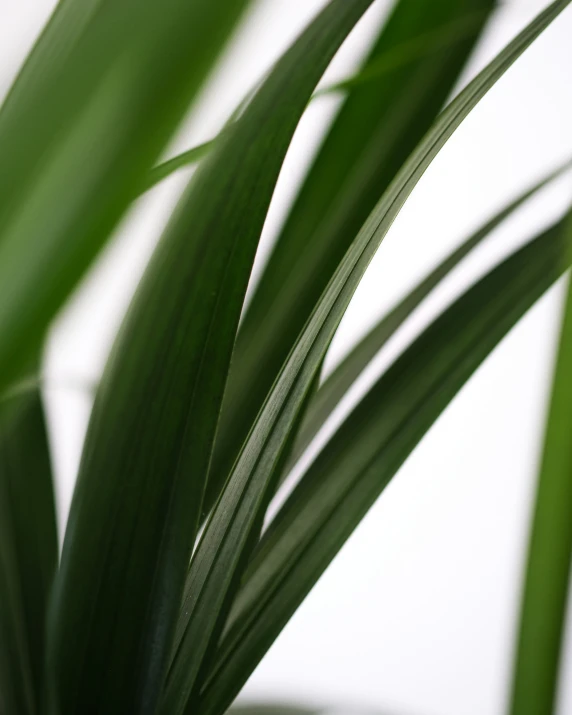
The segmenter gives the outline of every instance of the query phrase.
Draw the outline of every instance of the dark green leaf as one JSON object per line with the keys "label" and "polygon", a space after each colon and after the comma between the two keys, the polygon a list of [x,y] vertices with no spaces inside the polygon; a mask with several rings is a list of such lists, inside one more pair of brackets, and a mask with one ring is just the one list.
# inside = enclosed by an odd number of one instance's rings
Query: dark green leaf
{"label": "dark green leaf", "polygon": [[[530,539],[516,656],[511,709],[512,715],[536,715],[555,712],[559,669],[562,655],[572,556],[572,324],[572,286],[569,286],[566,302],[550,408]],[[568,256],[572,239],[572,222],[568,221],[565,227],[568,241]]]}
{"label": "dark green leaf", "polygon": [[[201,498],[237,326],[257,245],[280,168],[295,128],[317,82],[342,41],[373,0],[334,0],[277,64],[241,117],[228,127],[222,140],[194,177],[160,243],[134,299],[96,397],[66,534],[51,631],[51,665],[62,715],[80,712],[121,713],[153,713],[162,684],[201,506]],[[204,654],[202,642],[193,649],[198,659]]]}
{"label": "dark green leaf", "polygon": [[[377,248],[414,187],[433,159],[470,111],[519,56],[568,4],[569,0],[558,0],[532,21],[461,93],[439,117],[430,131],[387,190],[359,233],[321,298],[283,368],[242,450],[229,479],[208,520],[192,559],[177,631],[175,656],[169,677],[164,712],[177,714],[178,710],[172,707],[189,682],[194,685],[200,658],[208,646],[227,595],[237,586],[277,478],[277,468],[281,465],[283,453],[333,336],[357,286]],[[229,704],[236,693],[232,687],[218,692],[221,709]]]}
{"label": "dark green leaf", "polygon": [[194,0],[114,0],[65,0],[59,4],[52,19],[0,111],[0,347],[0,390],[11,382],[24,358],[32,354],[42,341],[46,327],[141,188],[141,180],[152,167],[199,88],[235,22],[249,0]]}
{"label": "dark green leaf", "polygon": [[43,410],[39,391],[34,390],[2,399],[0,403],[0,711],[9,715],[30,715],[39,711],[42,688],[46,607],[57,563],[58,549],[51,467]]}
{"label": "dark green leaf", "polygon": [[414,60],[425,59],[446,47],[456,44],[461,40],[473,35],[481,29],[483,22],[483,10],[478,11],[477,6],[466,4],[464,13],[448,22],[444,19],[440,25],[431,27],[410,39],[402,42],[378,55],[372,56],[363,69],[350,77],[317,91],[314,96],[348,91],[359,85],[365,84],[376,80],[383,74],[389,73],[402,66],[411,64]]}
{"label": "dark green leaf", "polygon": [[482,279],[449,308],[394,362],[346,419],[304,475],[263,536],[244,575],[243,585],[234,603],[216,659],[204,689],[199,710],[200,715],[219,714],[250,675],[268,648],[376,499],[437,418],[489,353],[561,273],[564,267],[564,224],[560,223],[511,256]]}
{"label": "dark green leaf", "polygon": [[[437,3],[401,0],[383,29],[365,65],[364,73],[382,59],[433,34],[457,36],[454,43],[436,45],[428,56],[411,56],[408,62],[394,65],[393,72],[379,73],[368,83],[355,86],[334,122],[300,191],[249,304],[239,333],[221,419],[206,498],[206,508],[212,505],[278,373],[320,296],[366,218],[403,163],[429,128],[449,95],[494,5],[494,0],[442,0]],[[459,24],[471,30],[459,36]]]}
{"label": "dark green leaf", "polygon": [[570,168],[570,162],[567,162],[521,195],[488,221],[449,255],[388,313],[380,320],[352,350],[328,377],[320,387],[310,403],[290,456],[289,464],[285,467],[285,474],[292,467],[312,441],[350,387],[387,341],[433,290],[472,250],[525,202],[548,183]]}

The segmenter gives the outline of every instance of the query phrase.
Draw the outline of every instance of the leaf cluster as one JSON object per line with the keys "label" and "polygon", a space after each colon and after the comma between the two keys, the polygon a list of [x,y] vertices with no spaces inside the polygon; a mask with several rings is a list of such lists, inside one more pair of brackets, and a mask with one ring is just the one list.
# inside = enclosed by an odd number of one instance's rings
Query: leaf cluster
{"label": "leaf cluster", "polygon": [[[536,193],[570,167],[566,163],[521,194],[460,243],[387,313],[324,380],[321,375],[324,359],[349,302],[376,251],[423,173],[464,119],[526,49],[564,11],[570,0],[554,0],[457,95],[449,99],[473,50],[496,10],[493,0],[396,1],[356,75],[326,90],[341,95],[340,107],[300,187],[249,302],[244,301],[268,208],[293,134],[332,58],[375,0],[329,0],[212,140],[161,164],[162,154],[250,3],[237,0],[60,0],[0,110],[0,639],[0,714],[5,715],[222,715],[325,569],[427,431],[486,357],[570,264],[570,219],[566,216],[525,242],[449,306],[386,369],[330,435],[266,525],[269,503],[344,397],[385,343],[461,261]],[[60,556],[58,549],[50,450],[37,374],[47,329],[135,199],[171,173],[191,163],[199,163],[163,233],[126,314],[96,392]],[[554,704],[572,545],[572,471],[570,463],[572,318],[567,307],[531,544],[514,680],[513,715],[548,715]],[[304,712],[277,705],[262,712]]]}

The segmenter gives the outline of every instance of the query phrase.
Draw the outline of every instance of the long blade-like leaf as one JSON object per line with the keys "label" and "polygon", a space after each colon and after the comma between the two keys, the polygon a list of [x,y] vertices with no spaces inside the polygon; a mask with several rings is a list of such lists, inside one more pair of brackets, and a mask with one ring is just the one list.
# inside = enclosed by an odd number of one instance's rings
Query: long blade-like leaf
{"label": "long blade-like leaf", "polygon": [[18,715],[31,715],[39,711],[43,677],[45,625],[48,598],[56,568],[58,550],[51,466],[43,410],[39,393],[35,388],[31,392],[4,398],[0,405],[0,712]]}
{"label": "long blade-like leaf", "polygon": [[[409,62],[395,66],[392,72],[376,75],[376,79],[353,88],[326,138],[294,204],[248,307],[238,337],[218,434],[206,499],[206,507],[212,504],[227,476],[255,418],[295,341],[350,244],[385,189],[432,123],[452,89],[494,5],[494,0],[442,0],[437,3],[401,0],[383,29],[365,66],[372,66],[381,58],[432,32],[448,32],[457,37],[456,42],[436,47],[430,55],[410,58]],[[458,25],[461,21],[471,32],[459,35]]]}
{"label": "long blade-like leaf", "polygon": [[[335,52],[372,0],[333,0],[281,59],[240,118],[229,128],[223,141],[193,179],[148,268],[124,324],[95,401],[67,529],[54,606],[51,661],[62,715],[80,712],[155,712],[196,530],[203,489],[240,312],[261,230],[285,153],[309,97]],[[200,658],[202,643],[194,649]]]}
{"label": "long blade-like leaf", "polygon": [[0,389],[15,377],[19,366],[41,343],[45,328],[139,191],[142,179],[152,167],[196,93],[248,0],[195,1],[179,0],[65,0],[59,4],[52,19],[0,111],[0,369]]}
{"label": "long blade-like leaf", "polygon": [[201,715],[219,714],[238,691],[291,616],[368,510],[433,423],[489,353],[560,274],[563,269],[563,226],[561,222],[515,253],[488,274],[444,312],[389,368],[350,414],[315,460],[269,526],[255,552],[243,579],[243,585],[234,603],[217,656],[204,690],[199,710]]}
{"label": "long blade-like leaf", "polygon": [[327,378],[313,397],[296,438],[285,473],[293,466],[309,445],[356,379],[389,339],[434,289],[463,259],[504,221],[530,198],[553,180],[569,169],[572,165],[568,162],[537,183],[496,214],[449,255],[368,332]]}
{"label": "long blade-like leaf", "polygon": [[169,677],[164,711],[176,713],[171,707],[183,689],[194,684],[197,668],[197,652],[206,647],[227,595],[236,588],[277,476],[284,450],[334,334],[357,286],[377,248],[420,177],[450,136],[477,103],[521,54],[567,5],[570,0],[557,0],[529,24],[460,94],[439,117],[432,128],[381,199],[352,245],[323,295],[283,368],[250,434],[220,497],[212,511],[192,560],[185,590],[185,597],[177,630],[176,653]]}
{"label": "long blade-like leaf", "polygon": [[[537,715],[555,712],[557,686],[562,650],[572,557],[572,333],[572,285],[569,285],[566,302],[550,408],[530,539],[516,656],[511,708],[512,715]],[[567,223],[568,255],[572,244],[572,222]]]}

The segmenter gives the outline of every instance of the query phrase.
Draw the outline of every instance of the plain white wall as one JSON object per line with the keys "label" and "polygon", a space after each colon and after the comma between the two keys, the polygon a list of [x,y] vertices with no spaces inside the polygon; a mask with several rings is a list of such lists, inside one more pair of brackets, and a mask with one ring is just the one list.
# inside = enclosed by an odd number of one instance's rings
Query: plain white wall
{"label": "plain white wall", "polygon": [[[562,284],[549,292],[499,347],[449,407],[354,534],[259,667],[243,693],[250,699],[286,698],[354,710],[361,708],[405,715],[501,715],[506,698],[519,583],[562,293]],[[572,154],[572,92],[569,81],[572,62],[572,9],[568,9],[484,99],[428,170],[387,237],[348,310],[327,362],[330,368],[392,302],[481,221],[533,181]],[[116,328],[167,217],[191,171],[185,171],[163,183],[136,205],[115,238],[52,329],[46,364],[50,387],[46,392],[62,516],[67,510],[90,405],[89,386],[98,378]],[[214,135],[240,99],[325,0],[260,0],[224,59],[198,110],[190,116],[171,148],[171,153]],[[452,275],[394,339],[362,381],[362,389],[408,340],[476,277],[563,210],[572,195],[569,176],[545,192],[497,233]],[[331,97],[314,102],[303,119],[287,158],[264,233],[257,272],[337,101]],[[4,92],[53,4],[53,0],[0,0],[0,89]],[[462,79],[464,84],[547,3],[543,0],[506,0],[502,4]],[[377,0],[328,72],[326,81],[347,76],[355,66],[390,3]],[[560,713],[572,714],[572,683],[562,694]]]}

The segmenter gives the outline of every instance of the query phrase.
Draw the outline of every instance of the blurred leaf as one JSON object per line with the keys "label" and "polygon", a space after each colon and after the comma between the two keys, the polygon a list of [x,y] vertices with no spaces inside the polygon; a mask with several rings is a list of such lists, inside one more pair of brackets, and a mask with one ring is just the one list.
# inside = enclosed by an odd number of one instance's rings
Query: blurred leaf
{"label": "blurred leaf", "polygon": [[564,267],[565,224],[559,223],[504,261],[470,289],[430,325],[381,377],[345,420],[304,475],[263,536],[244,575],[243,585],[234,603],[216,659],[205,685],[199,709],[200,715],[217,715],[243,685],[281,630],[391,479],[434,422],[490,352],[561,273]]}
{"label": "blurred leaf", "polygon": [[222,0],[218,2],[175,0],[63,0],[58,7],[0,111],[0,371],[0,389],[11,382],[22,360],[40,346],[46,327],[137,194],[143,177],[150,170],[197,92],[248,0]]}
{"label": "blurred leaf", "polygon": [[[382,59],[435,33],[456,36],[456,42],[434,46],[434,52],[395,66],[391,72],[379,73],[369,83],[356,85],[336,118],[298,195],[247,308],[237,341],[207,488],[206,508],[212,505],[278,373],[319,298],[363,223],[384,191],[434,120],[454,86],[494,5],[494,0],[443,0],[437,3],[401,0],[396,6],[365,63],[364,74]],[[459,37],[458,25],[471,29]]]}
{"label": "blurred leaf", "polygon": [[[140,285],[120,334],[96,397],[67,528],[51,626],[51,665],[62,715],[80,712],[154,713],[163,681],[189,560],[195,539],[202,494],[234,340],[254,255],[280,168],[295,128],[315,85],[340,45],[372,0],[333,0],[278,63],[238,121],[229,126],[217,148],[196,173],[160,243]],[[174,714],[184,707],[186,692],[180,691],[181,700],[169,712]],[[201,659],[205,643],[195,643],[194,654]]]}
{"label": "blurred leaf", "polygon": [[568,162],[531,187],[488,221],[449,255],[434,269],[367,333],[327,378],[317,391],[310,404],[292,450],[289,463],[283,472],[287,473],[301,456],[357,378],[390,338],[433,290],[469,253],[493,232],[496,228],[525,202],[549,183],[571,167],[572,163]]}
{"label": "blurred leaf", "polygon": [[42,688],[46,607],[57,563],[58,550],[53,490],[49,451],[41,399],[37,389],[4,399],[0,403],[0,711],[9,715],[26,715],[38,712]]}
{"label": "blurred leaf", "polygon": [[194,164],[202,159],[214,148],[217,138],[200,144],[160,164],[152,169],[149,173],[146,183],[144,184],[143,191],[146,191],[153,187],[164,179],[180,169]]}
{"label": "blurred leaf", "polygon": [[[212,139],[195,146],[184,152],[175,156],[153,168],[149,173],[146,181],[141,190],[143,192],[151,188],[161,181],[180,169],[195,164],[203,158],[215,147],[216,143],[221,141],[221,137],[230,126],[241,116],[252,99],[264,81],[262,80],[255,84],[255,86],[248,91],[231,114],[221,132]],[[267,72],[264,79],[268,76]]]}
{"label": "blurred leaf", "polygon": [[[328,94],[346,92],[356,86],[376,80],[383,74],[392,72],[395,68],[420,58],[425,58],[444,46],[457,43],[467,35],[473,35],[479,30],[483,23],[482,13],[470,13],[434,31],[423,34],[409,41],[405,41],[373,58],[363,70],[342,81],[318,90],[311,96],[313,100]],[[211,140],[195,146],[154,168],[145,186],[145,190],[155,185],[181,168],[190,166],[198,162],[213,148],[217,137]],[[238,106],[240,110],[246,100]]]}
{"label": "blurred leaf", "polygon": [[[195,681],[202,657],[217,629],[221,611],[228,597],[237,587],[257,535],[269,497],[275,485],[285,448],[334,334],[357,286],[377,248],[411,192],[423,173],[454,131],[477,103],[531,43],[567,5],[570,0],[558,0],[531,22],[461,93],[438,118],[433,127],[385,193],[361,230],[329,284],[291,353],[253,427],[228,480],[205,526],[202,536],[194,553],[185,588],[185,596],[177,628],[175,655],[168,681],[164,712],[175,715],[180,711],[172,706],[181,693],[187,694]],[[233,682],[217,692],[219,712],[229,705],[236,694]]]}
{"label": "blurred leaf", "polygon": [[[385,709],[382,714],[369,708],[351,707],[352,708],[324,706],[319,708],[290,703],[270,702],[245,703],[241,700],[231,706],[227,712],[230,715],[315,715],[348,711],[360,715],[389,715]],[[393,710],[391,715],[395,715]]]}
{"label": "blurred leaf", "polygon": [[229,715],[317,715],[325,709],[314,708],[288,703],[273,702],[269,703],[244,703],[240,702],[233,705],[229,710]]}
{"label": "blurred leaf", "polygon": [[[516,654],[511,713],[515,715],[538,715],[556,712],[556,695],[564,635],[572,556],[572,385],[572,287],[569,283],[556,367],[533,518],[520,619],[520,628]],[[566,226],[569,259],[572,234],[572,224],[569,220]]]}
{"label": "blurred leaf", "polygon": [[[314,96],[349,91],[357,86],[376,80],[382,75],[393,71],[401,66],[411,64],[414,60],[425,59],[446,47],[456,44],[461,40],[473,36],[482,30],[484,13],[490,10],[483,5],[480,11],[474,2],[472,9],[469,3],[465,3],[464,13],[448,22],[446,18],[434,29],[430,29],[402,42],[379,54],[371,57],[364,68],[346,79],[325,87],[317,92]],[[463,10],[459,5],[457,10]]]}

